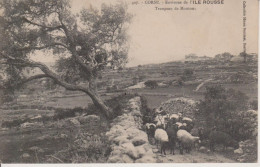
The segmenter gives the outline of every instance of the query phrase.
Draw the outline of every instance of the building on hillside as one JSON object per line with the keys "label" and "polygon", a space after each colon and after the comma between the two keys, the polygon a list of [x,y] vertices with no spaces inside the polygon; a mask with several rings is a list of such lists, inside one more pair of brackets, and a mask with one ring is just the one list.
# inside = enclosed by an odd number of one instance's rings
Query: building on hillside
{"label": "building on hillside", "polygon": [[234,56],[229,53],[225,53],[221,54],[217,54],[214,58],[215,60],[220,61],[226,61],[224,62],[228,61],[232,61],[231,60]]}
{"label": "building on hillside", "polygon": [[186,55],[185,58],[185,62],[194,61],[205,61],[210,60],[213,58],[206,56],[202,56],[190,55]]}

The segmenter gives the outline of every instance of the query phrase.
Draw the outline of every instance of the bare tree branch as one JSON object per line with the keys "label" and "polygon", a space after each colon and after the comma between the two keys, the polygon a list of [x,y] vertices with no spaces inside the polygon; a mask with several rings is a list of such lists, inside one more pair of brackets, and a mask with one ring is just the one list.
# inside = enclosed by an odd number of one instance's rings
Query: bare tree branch
{"label": "bare tree branch", "polygon": [[39,79],[48,77],[48,75],[44,74],[40,74],[38,75],[32,76],[21,81],[22,82],[16,83],[16,87],[17,85],[18,87],[26,83],[36,79]]}
{"label": "bare tree branch", "polygon": [[24,17],[23,20],[28,23],[32,25],[38,26],[44,28],[48,29],[50,31],[58,29],[61,29],[62,26],[61,25],[54,27],[52,27],[44,25],[39,24],[31,21]]}
{"label": "bare tree branch", "polygon": [[59,42],[54,42],[56,43],[53,43],[43,46],[36,47],[32,46],[21,48],[14,49],[18,51],[31,50],[39,50],[44,49],[50,47],[57,46],[61,46],[67,49],[68,49],[68,46],[64,44]]}

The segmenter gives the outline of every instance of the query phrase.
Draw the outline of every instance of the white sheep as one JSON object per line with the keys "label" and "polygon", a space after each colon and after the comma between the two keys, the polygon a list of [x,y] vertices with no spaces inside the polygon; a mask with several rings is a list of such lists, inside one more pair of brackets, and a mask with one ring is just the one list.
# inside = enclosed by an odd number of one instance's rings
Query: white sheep
{"label": "white sheep", "polygon": [[158,148],[158,143],[160,144],[161,148],[161,155],[163,151],[166,156],[165,150],[167,146],[167,144],[169,141],[168,136],[166,131],[162,129],[156,129],[155,133],[155,137],[154,135],[157,145]]}
{"label": "white sheep", "polygon": [[154,123],[146,123],[145,125],[148,130],[151,126],[157,127],[156,126]]}
{"label": "white sheep", "polygon": [[185,121],[192,122],[192,119],[188,118],[189,117],[185,117],[181,120]]}
{"label": "white sheep", "polygon": [[176,124],[178,127],[179,128],[184,125],[180,122],[176,122]]}
{"label": "white sheep", "polygon": [[174,119],[178,120],[179,119],[179,115],[177,114],[171,114],[170,117],[170,119]]}
{"label": "white sheep", "polygon": [[183,154],[183,149],[185,149],[188,154],[191,150],[192,146],[194,146],[194,143],[198,141],[199,143],[199,137],[192,136],[190,133],[185,130],[181,129],[179,130],[178,130],[177,134],[177,138],[179,142],[180,148],[180,154]]}

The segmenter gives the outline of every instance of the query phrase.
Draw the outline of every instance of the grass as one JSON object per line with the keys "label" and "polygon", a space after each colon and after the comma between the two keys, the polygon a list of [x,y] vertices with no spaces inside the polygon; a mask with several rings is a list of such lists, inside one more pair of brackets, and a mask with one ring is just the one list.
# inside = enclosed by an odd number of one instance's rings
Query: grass
{"label": "grass", "polygon": [[[109,128],[109,121],[101,115],[98,114],[97,110],[93,104],[88,105],[88,108],[74,107],[79,105],[78,101],[72,100],[74,108],[52,108],[52,110],[25,109],[26,105],[22,105],[21,109],[13,110],[0,110],[2,127],[9,123],[8,131],[0,131],[0,160],[5,163],[60,163],[59,160],[68,163],[81,163],[85,162],[92,163],[97,162],[102,163],[106,162],[106,159],[110,151],[110,144],[105,135],[104,135]],[[129,99],[135,96],[135,94],[123,94],[112,97],[104,102],[113,109],[115,113],[114,117],[120,115],[122,110],[126,105]],[[96,114],[100,116],[101,120],[100,122],[96,124],[92,122],[87,123],[79,127],[75,127],[66,123],[66,119],[72,118],[83,113],[86,114]],[[44,126],[40,128],[21,129],[20,127],[21,123],[30,122],[30,118],[39,114],[43,115],[42,119],[36,120],[39,122],[44,122]],[[35,146],[41,148],[44,152],[36,152],[29,149]],[[27,153],[31,156],[28,158],[24,158],[20,157],[25,153]],[[92,136],[97,136],[97,139],[93,140]],[[24,114],[24,118],[20,116]],[[29,108],[32,106],[26,106]],[[60,137],[62,136],[68,136],[66,137]]]}
{"label": "grass", "polygon": [[[45,91],[39,84],[33,85],[37,91],[28,93],[24,92],[19,92],[22,94],[29,94],[27,98],[15,103],[10,103],[0,108],[0,123],[7,121],[15,123],[22,119],[26,122],[31,117],[41,114],[46,120],[43,128],[37,129],[18,129],[17,126],[13,126],[7,131],[0,131],[0,160],[5,163],[41,163],[46,162],[57,163],[60,161],[48,155],[52,155],[64,162],[105,162],[109,149],[109,144],[104,136],[97,140],[105,140],[100,143],[96,143],[89,138],[87,140],[89,144],[82,148],[85,137],[81,137],[86,132],[93,135],[102,136],[109,128],[109,122],[105,118],[101,117],[101,124],[92,126],[94,125],[87,124],[78,128],[72,126],[64,127],[58,127],[66,119],[85,112],[95,114],[97,109],[92,105],[92,100],[87,96],[79,92],[72,92],[59,89],[57,95],[54,90]],[[225,71],[230,75],[243,67],[235,66],[222,68],[219,64],[207,70],[202,69],[209,66],[205,64],[196,65],[196,63],[192,64],[174,63],[165,67],[156,65],[153,67],[144,67],[138,71],[134,71],[122,73],[107,73],[103,80],[107,82],[112,78],[115,78],[115,82],[120,89],[128,86],[133,82],[132,78],[138,75],[142,75],[146,76],[145,80],[171,81],[179,78],[187,67],[194,69],[194,75],[199,79],[204,80]],[[154,88],[156,89],[145,88],[128,91],[131,94],[120,94],[120,92],[102,92],[101,97],[115,112],[114,117],[120,115],[122,110],[129,99],[137,94],[144,96],[147,100],[147,108],[151,109],[159,106],[163,102],[171,98],[178,97],[187,97],[196,100],[203,99],[204,95],[205,87],[203,87],[197,92],[192,91],[199,85],[197,83],[182,86],[184,87],[170,86],[167,88]],[[224,87],[242,91],[253,100],[257,100],[257,83],[245,84],[236,84],[224,83]],[[29,149],[34,146],[44,149],[44,152],[36,153]],[[29,153],[30,157],[26,159],[19,157],[24,153]],[[33,95],[44,97],[44,100],[36,100]],[[74,107],[81,107],[85,111],[79,112]],[[89,153],[95,150],[99,150],[93,156]],[[166,72],[170,75],[167,77],[159,73]],[[39,138],[44,136],[47,137],[43,140]],[[77,139],[80,143],[74,143]],[[69,137],[62,138],[61,135]]]}

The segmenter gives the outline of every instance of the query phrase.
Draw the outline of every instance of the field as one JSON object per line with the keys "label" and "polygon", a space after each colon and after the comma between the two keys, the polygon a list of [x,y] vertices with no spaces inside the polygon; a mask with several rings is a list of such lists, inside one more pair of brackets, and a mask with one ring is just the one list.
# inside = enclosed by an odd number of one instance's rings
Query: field
{"label": "field", "polygon": [[[71,156],[75,159],[70,159],[64,155],[62,160],[56,157],[63,151],[70,148],[74,145],[80,134],[84,132],[91,134],[90,136],[104,136],[105,132],[109,129],[109,123],[100,115],[101,123],[93,124],[88,123],[79,126],[68,123],[73,118],[83,113],[80,113],[60,119],[53,119],[58,111],[78,107],[85,109],[84,114],[96,113],[87,109],[92,103],[91,98],[80,92],[70,92],[58,87],[52,90],[48,90],[38,82],[33,82],[30,86],[26,86],[32,91],[25,89],[16,92],[17,97],[14,101],[0,105],[0,122],[1,126],[0,133],[0,160],[5,163],[40,163],[81,162],[85,161],[81,159],[77,159],[75,155]],[[198,101],[203,99],[206,86],[210,86],[220,84],[226,88],[232,88],[240,91],[244,93],[248,96],[250,101],[257,101],[258,96],[257,91],[257,63],[252,63],[245,65],[241,63],[217,64],[213,64],[209,62],[197,63],[170,62],[165,64],[140,66],[126,69],[119,71],[105,71],[102,78],[98,80],[101,98],[106,101],[121,94],[138,94],[144,96],[147,100],[148,107],[152,109],[157,107],[163,102],[176,97],[184,97],[191,98]],[[137,89],[128,89],[126,88],[141,82],[155,79],[159,83],[164,83],[164,85],[153,88],[144,87]],[[86,156],[85,162],[106,162],[106,154],[97,158]],[[239,72],[243,76],[250,76],[250,78],[245,80],[235,80],[231,77]],[[21,125],[26,122],[35,123],[33,126],[23,128]],[[185,69],[191,69],[194,73],[190,76],[186,76]],[[209,82],[205,82],[199,90],[195,91],[198,85],[209,79],[213,79]],[[100,145],[108,144],[103,142]],[[181,83],[178,81],[181,77]],[[91,137],[88,141],[92,141]]]}

